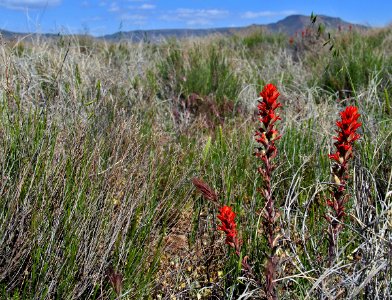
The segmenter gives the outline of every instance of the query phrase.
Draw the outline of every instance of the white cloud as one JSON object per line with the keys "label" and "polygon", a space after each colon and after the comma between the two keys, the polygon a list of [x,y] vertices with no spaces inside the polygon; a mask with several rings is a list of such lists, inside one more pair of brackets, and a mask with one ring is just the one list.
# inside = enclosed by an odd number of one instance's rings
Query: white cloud
{"label": "white cloud", "polygon": [[127,24],[136,25],[145,25],[147,22],[147,17],[143,15],[137,14],[125,14],[121,15],[121,21]]}
{"label": "white cloud", "polygon": [[156,6],[152,4],[144,4],[139,7],[137,8],[144,10],[148,10],[157,8],[156,7]]}
{"label": "white cloud", "polygon": [[191,17],[204,18],[219,18],[227,16],[230,13],[226,10],[212,9],[190,9],[180,8],[176,10],[176,12],[180,18],[187,18]]}
{"label": "white cloud", "polygon": [[128,6],[128,9],[133,10],[152,10],[156,8],[156,5],[150,4],[142,4],[144,5],[136,6]]}
{"label": "white cloud", "polygon": [[298,13],[297,12],[293,10],[286,10],[282,11],[261,11],[257,12],[249,11],[246,12],[241,15],[241,18],[246,19],[254,19],[264,17],[269,17],[286,16],[294,14]]}
{"label": "white cloud", "polygon": [[34,9],[43,8],[49,6],[53,6],[57,5],[61,3],[61,0],[0,0],[0,6],[1,6],[13,9],[20,9],[29,8]]}
{"label": "white cloud", "polygon": [[189,26],[195,26],[199,25],[200,26],[213,25],[215,20],[221,19],[229,16],[230,15],[229,11],[225,10],[215,9],[196,9],[180,8],[173,11],[170,11],[160,16],[159,19],[164,21],[171,22],[175,21],[179,22],[183,22]]}
{"label": "white cloud", "polygon": [[87,23],[94,22],[100,22],[104,20],[104,18],[100,16],[96,16],[94,17],[82,18],[81,21],[84,22],[89,22]]}
{"label": "white cloud", "polygon": [[[147,24],[149,17],[150,12],[154,13],[155,5],[148,3],[140,3],[137,5],[132,6],[126,5],[124,0],[112,1],[109,3],[105,0],[100,0],[102,4],[106,5],[108,11],[114,14],[117,19],[123,24],[134,25],[139,25],[139,26]],[[126,2],[136,2],[134,1],[128,1]]]}
{"label": "white cloud", "polygon": [[201,18],[197,19],[194,19],[187,21],[187,25],[192,26],[201,26],[212,25],[213,23],[209,20]]}
{"label": "white cloud", "polygon": [[122,14],[120,17],[122,23],[126,24],[142,26],[147,24],[147,17],[143,15],[133,14]]}
{"label": "white cloud", "polygon": [[117,12],[121,9],[120,8],[116,2],[115,2],[111,3],[111,4],[108,10],[110,12]]}
{"label": "white cloud", "polygon": [[143,15],[133,14],[123,14],[122,16],[121,14],[121,19],[124,20],[136,21],[145,20],[147,19],[147,17]]}

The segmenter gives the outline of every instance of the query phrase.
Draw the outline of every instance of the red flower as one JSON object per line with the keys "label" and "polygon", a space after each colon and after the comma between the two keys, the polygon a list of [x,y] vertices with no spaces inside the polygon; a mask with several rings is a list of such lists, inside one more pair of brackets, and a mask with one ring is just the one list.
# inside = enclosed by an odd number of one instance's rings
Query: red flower
{"label": "red flower", "polygon": [[231,207],[227,206],[223,206],[220,210],[220,215],[216,216],[221,220],[222,224],[223,225],[219,226],[218,225],[218,230],[225,232],[226,236],[226,243],[237,250],[238,246],[238,242],[236,226],[235,219],[236,214],[232,211]]}
{"label": "red flower", "polygon": [[[262,98],[258,105],[259,117],[260,122],[264,124],[264,128],[263,132],[271,133],[276,133],[276,131],[272,131],[270,127],[278,120],[282,120],[275,112],[275,110],[283,105],[276,100],[280,94],[277,89],[273,84],[267,84],[263,89],[260,95]],[[255,135],[260,135],[260,129]],[[267,136],[268,140],[272,136]]]}
{"label": "red flower", "polygon": [[264,101],[263,102],[269,105],[271,109],[275,110],[278,106],[279,108],[279,103],[276,103],[276,101],[280,94],[277,89],[274,85],[269,83],[265,86],[260,94]]}
{"label": "red flower", "polygon": [[[234,248],[236,255],[240,258],[242,257],[241,252],[241,243],[237,236],[238,232],[237,234],[235,219],[236,215],[229,206],[224,206],[220,208],[220,213],[217,217],[221,220],[222,224],[221,226],[218,226],[218,230],[225,232],[226,236],[226,244]],[[248,255],[242,258],[241,264],[245,271],[250,275],[254,277],[251,266],[247,263]]]}
{"label": "red flower", "polygon": [[338,136],[333,138],[337,141],[334,144],[337,149],[336,153],[329,155],[329,158],[341,164],[346,161],[352,157],[352,146],[355,141],[361,137],[356,131],[362,124],[357,121],[360,116],[357,107],[349,106],[344,111],[340,113],[341,120],[336,122],[336,124],[339,130],[337,130]]}
{"label": "red flower", "polygon": [[[255,154],[263,161],[266,166],[270,165],[270,161],[275,157],[277,153],[277,149],[274,142],[280,138],[279,132],[274,128],[274,123],[282,119],[275,113],[275,110],[283,105],[277,101],[280,94],[277,89],[273,84],[267,84],[263,89],[260,95],[262,99],[258,101],[258,110],[259,120],[263,125],[256,132],[256,141],[263,146],[259,148],[259,152]],[[264,152],[260,150],[264,147]]]}

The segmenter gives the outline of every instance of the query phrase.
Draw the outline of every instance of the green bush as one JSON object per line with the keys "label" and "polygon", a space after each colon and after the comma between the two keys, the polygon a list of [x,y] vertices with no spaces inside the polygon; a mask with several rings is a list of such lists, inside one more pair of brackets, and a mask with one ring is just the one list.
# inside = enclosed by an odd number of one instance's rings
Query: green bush
{"label": "green bush", "polygon": [[383,32],[376,34],[363,35],[359,33],[353,32],[337,38],[335,42],[335,46],[338,51],[336,55],[332,57],[321,79],[320,85],[332,91],[339,91],[343,90],[354,91],[360,88],[366,87],[373,76],[377,74],[385,80],[387,78],[388,66],[387,62],[390,61],[390,57],[386,57],[382,50],[381,44],[383,40]]}
{"label": "green bush", "polygon": [[178,44],[171,42],[168,46],[168,53],[165,58],[158,66],[159,71],[158,75],[163,82],[172,90],[168,91],[175,96],[182,95],[186,97],[193,93],[203,96],[214,96],[218,102],[226,98],[232,100],[236,99],[240,90],[241,84],[229,59],[226,50],[214,45],[209,45],[205,49],[203,45],[195,43],[192,48],[186,50],[179,48]]}

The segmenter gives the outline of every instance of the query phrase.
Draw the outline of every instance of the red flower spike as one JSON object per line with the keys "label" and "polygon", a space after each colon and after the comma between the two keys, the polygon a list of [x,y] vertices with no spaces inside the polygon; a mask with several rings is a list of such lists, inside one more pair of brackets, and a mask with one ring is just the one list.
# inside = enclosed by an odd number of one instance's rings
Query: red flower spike
{"label": "red flower spike", "polygon": [[270,178],[272,174],[272,170],[274,169],[274,165],[271,161],[277,156],[277,149],[275,145],[276,140],[280,139],[281,135],[279,133],[274,127],[275,123],[279,120],[281,120],[280,116],[276,113],[276,109],[283,105],[277,100],[280,95],[276,87],[272,84],[267,84],[260,94],[261,98],[258,102],[258,110],[259,120],[262,125],[256,132],[256,141],[263,146],[259,148],[259,150],[256,156],[260,158],[264,165],[265,175],[264,177]]}
{"label": "red flower spike", "polygon": [[338,163],[342,164],[349,159],[352,155],[352,148],[353,142],[359,139],[360,135],[355,131],[362,125],[357,121],[360,116],[357,107],[349,106],[344,111],[340,113],[341,120],[336,122],[336,124],[339,130],[337,130],[338,136],[333,138],[337,141],[334,144],[337,150],[335,153],[329,155],[329,158],[334,160]]}
{"label": "red flower spike", "polygon": [[265,207],[261,213],[264,236],[270,252],[267,258],[267,262],[265,270],[265,274],[267,282],[265,287],[265,291],[268,299],[276,299],[276,291],[274,279],[275,279],[278,261],[276,254],[280,239],[278,222],[279,213],[275,206],[275,202],[272,193],[271,180],[273,171],[276,167],[273,161],[277,155],[278,151],[275,145],[275,141],[279,140],[281,136],[278,131],[274,128],[276,122],[281,119],[275,110],[283,105],[277,101],[280,94],[275,86],[271,84],[267,84],[259,95],[263,98],[258,102],[258,114],[261,125],[256,132],[256,141],[261,145],[257,149],[256,157],[260,158],[262,165],[257,169],[263,180],[263,188],[259,189],[265,200]]}
{"label": "red flower spike", "polygon": [[[221,220],[222,224],[221,226],[218,226],[218,230],[223,231],[226,235],[226,242],[229,246],[234,248],[237,257],[241,258],[241,243],[237,236],[238,234],[236,229],[236,225],[235,220],[236,215],[229,206],[224,206],[220,208],[220,213],[217,217]],[[242,258],[241,264],[244,271],[250,276],[254,278],[255,277],[252,270],[251,266],[247,263],[248,255]]]}
{"label": "red flower spike", "polygon": [[224,206],[220,208],[220,214],[216,217],[222,222],[222,226],[218,226],[218,230],[225,232],[226,236],[226,244],[227,244],[235,249],[239,254],[239,241],[237,237],[238,232],[237,234],[235,219],[236,215],[229,206]]}
{"label": "red flower spike", "polygon": [[332,212],[333,218],[325,216],[330,226],[328,234],[329,236],[329,258],[331,264],[336,252],[336,241],[338,233],[341,231],[345,214],[345,204],[348,200],[348,195],[345,195],[346,183],[346,179],[348,179],[348,172],[349,160],[353,155],[353,143],[361,137],[356,131],[362,125],[357,121],[360,116],[358,112],[358,108],[354,106],[348,106],[344,111],[340,112],[341,119],[336,122],[338,129],[336,130],[337,136],[333,138],[337,141],[333,144],[336,148],[336,152],[328,155],[328,156],[333,162],[332,173],[335,183],[332,189],[332,199],[329,199],[325,202]]}

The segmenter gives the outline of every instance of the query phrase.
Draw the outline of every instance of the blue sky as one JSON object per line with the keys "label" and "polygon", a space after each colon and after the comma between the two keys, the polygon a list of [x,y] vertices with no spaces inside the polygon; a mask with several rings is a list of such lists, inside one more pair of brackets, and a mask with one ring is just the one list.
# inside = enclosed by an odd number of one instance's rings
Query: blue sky
{"label": "blue sky", "polygon": [[347,21],[375,26],[381,26],[386,25],[392,21],[392,0],[290,0],[260,1],[240,0],[190,0],[186,1],[174,0],[82,0],[78,1],[72,0],[0,0],[0,28],[7,30],[19,32],[83,33],[87,32],[94,35],[102,35],[122,30],[176,28],[202,28],[240,26],[244,26],[255,23],[260,24],[275,22],[290,14],[304,14],[309,15],[312,11],[317,14],[323,14],[342,18]]}

